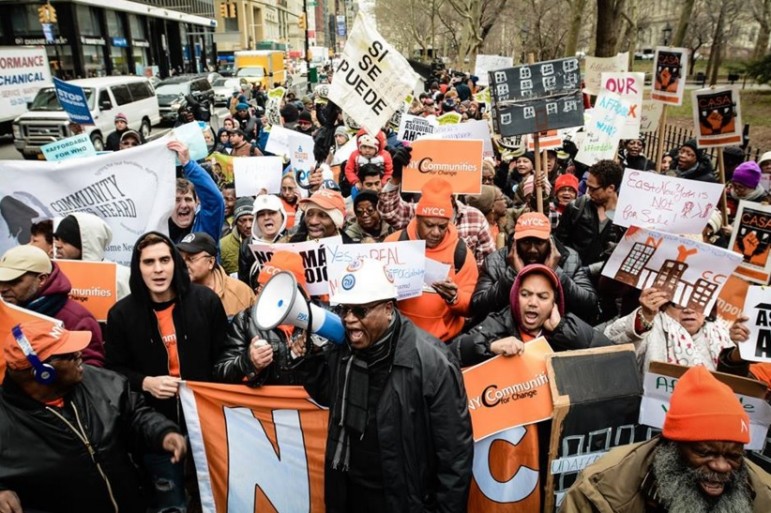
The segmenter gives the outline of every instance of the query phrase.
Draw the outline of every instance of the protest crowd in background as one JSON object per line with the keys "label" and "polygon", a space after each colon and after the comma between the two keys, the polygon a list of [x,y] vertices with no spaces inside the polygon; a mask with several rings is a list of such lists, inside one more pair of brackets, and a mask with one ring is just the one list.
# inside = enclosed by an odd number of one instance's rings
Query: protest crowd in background
{"label": "protest crowd in background", "polygon": [[118,115],[108,154],[48,164],[0,162],[3,222],[7,224],[0,262],[2,389],[0,393],[0,512],[160,511],[497,512],[628,512],[771,511],[771,451],[765,452],[771,408],[764,398],[771,387],[771,295],[765,288],[771,275],[771,150],[756,162],[745,158],[737,88],[695,91],[694,137],[672,146],[663,141],[667,106],[681,104],[687,55],[671,48],[656,53],[654,83],[595,60],[582,71],[576,58],[517,66],[509,58],[479,55],[475,74],[441,69],[421,78],[360,14],[331,81],[298,99],[277,85],[254,102],[234,92],[232,113],[216,134],[189,110],[169,136],[150,142],[126,128],[125,115]]}

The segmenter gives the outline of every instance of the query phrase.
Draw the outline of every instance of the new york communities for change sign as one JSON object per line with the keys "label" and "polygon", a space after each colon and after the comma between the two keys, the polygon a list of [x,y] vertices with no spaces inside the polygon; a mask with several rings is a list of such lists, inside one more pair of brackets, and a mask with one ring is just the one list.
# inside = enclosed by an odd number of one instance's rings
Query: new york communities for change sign
{"label": "new york communities for change sign", "polygon": [[387,42],[377,31],[374,24],[360,11],[357,16],[349,38],[346,43],[340,63],[335,72],[328,97],[353,119],[372,133],[377,133],[401,107],[405,98],[412,92],[418,78],[405,58]]}
{"label": "new york communities for change sign", "polygon": [[583,106],[580,85],[580,72],[577,58],[566,58],[551,61],[547,61],[489,72],[489,79],[495,111],[494,119],[497,131],[504,137],[583,125]]}

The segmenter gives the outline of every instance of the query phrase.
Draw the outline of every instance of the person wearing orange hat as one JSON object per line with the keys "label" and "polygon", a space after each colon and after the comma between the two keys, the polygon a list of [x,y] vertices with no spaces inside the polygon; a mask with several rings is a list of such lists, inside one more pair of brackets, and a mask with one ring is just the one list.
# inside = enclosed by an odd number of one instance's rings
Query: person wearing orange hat
{"label": "person wearing orange hat", "polygon": [[[259,329],[253,319],[254,309],[249,307],[236,314],[228,328],[224,348],[214,366],[214,380],[230,383],[243,383],[253,387],[264,385],[302,385],[302,375],[295,371],[292,365],[305,351],[305,331],[290,325],[281,325],[269,331]],[[286,251],[276,251],[268,262],[262,266],[257,279],[257,292],[258,296],[265,284],[276,274],[283,271],[291,272],[303,294],[307,296],[307,288],[302,257],[297,253]]]}
{"label": "person wearing orange hat", "polygon": [[478,277],[478,272],[474,255],[459,236],[457,229],[451,221],[454,216],[454,211],[451,199],[452,187],[448,181],[434,176],[423,186],[421,198],[416,206],[416,215],[405,228],[386,237],[385,242],[408,240],[424,240],[426,244],[425,257],[449,266],[448,276],[443,280],[434,282],[428,287],[424,286],[422,296],[397,302],[400,312],[409,318],[418,326],[443,341],[449,341],[462,330],[466,317],[469,313],[470,300]]}
{"label": "person wearing orange hat", "polygon": [[559,513],[583,513],[620,511],[629,512],[666,512],[671,513],[722,512],[765,513],[771,510],[771,476],[745,457],[743,445],[750,442],[750,420],[741,403],[731,389],[716,378],[701,365],[686,370],[675,385],[661,435],[648,441],[616,448],[582,471],[564,497]]}
{"label": "person wearing orange hat", "polygon": [[308,198],[303,199],[298,202],[299,207],[303,212],[300,228],[293,235],[283,238],[278,242],[300,242],[308,240],[313,240],[340,235],[345,243],[352,243],[351,239],[347,236],[343,230],[346,212],[345,201],[340,192],[330,189],[319,189]]}
{"label": "person wearing orange hat", "polygon": [[[67,330],[46,320],[23,322],[2,337],[2,356],[8,364],[0,398],[0,511],[15,513],[26,511],[66,512],[81,511],[145,513],[147,506],[142,490],[141,479],[129,455],[130,450],[149,449],[164,453],[171,461],[180,461],[186,454],[186,442],[178,426],[147,406],[141,396],[131,391],[126,378],[114,372],[83,364],[82,353],[92,339],[92,332]],[[137,447],[137,442],[149,447]]]}
{"label": "person wearing orange hat", "polygon": [[577,177],[570,173],[560,175],[556,180],[555,185],[554,206],[557,213],[561,215],[567,205],[576,199],[578,195],[578,189],[579,183]]}

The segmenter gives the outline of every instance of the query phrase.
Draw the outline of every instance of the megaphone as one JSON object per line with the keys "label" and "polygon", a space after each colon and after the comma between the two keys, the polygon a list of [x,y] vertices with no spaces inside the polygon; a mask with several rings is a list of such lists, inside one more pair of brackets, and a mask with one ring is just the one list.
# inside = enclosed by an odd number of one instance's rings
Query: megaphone
{"label": "megaphone", "polygon": [[302,294],[292,273],[284,271],[276,274],[266,283],[253,307],[252,316],[260,330],[273,330],[277,325],[287,324],[308,330],[337,344],[343,344],[345,340],[345,331],[340,317],[335,314],[313,304]]}

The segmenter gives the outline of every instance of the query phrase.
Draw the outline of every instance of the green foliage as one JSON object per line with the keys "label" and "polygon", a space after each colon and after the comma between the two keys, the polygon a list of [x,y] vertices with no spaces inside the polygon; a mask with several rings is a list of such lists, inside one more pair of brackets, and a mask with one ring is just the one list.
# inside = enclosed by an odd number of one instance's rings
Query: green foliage
{"label": "green foliage", "polygon": [[760,84],[765,84],[771,82],[771,54],[769,54],[760,59],[750,63],[746,67],[746,71],[749,77],[753,78]]}

